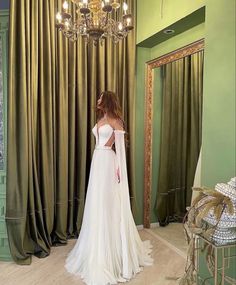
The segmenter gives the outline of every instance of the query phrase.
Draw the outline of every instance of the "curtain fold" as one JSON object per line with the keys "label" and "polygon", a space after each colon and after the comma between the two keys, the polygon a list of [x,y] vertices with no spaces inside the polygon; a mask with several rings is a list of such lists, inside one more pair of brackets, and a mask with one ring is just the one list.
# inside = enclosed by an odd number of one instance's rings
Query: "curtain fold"
{"label": "curtain fold", "polygon": [[[6,217],[10,249],[13,259],[19,264],[30,264],[32,254],[42,257],[49,255],[51,246],[55,244],[65,244],[68,237],[78,236],[81,224],[91,159],[94,146],[94,140],[91,130],[96,121],[95,109],[97,98],[103,90],[110,90],[116,92],[120,97],[129,135],[130,145],[128,153],[131,198],[133,202],[134,178],[134,78],[135,54],[135,30],[130,34],[126,40],[116,45],[107,40],[103,46],[94,46],[92,42],[86,43],[80,39],[75,43],[70,42],[60,33],[55,29],[55,12],[61,9],[62,2],[58,0],[24,0],[20,1],[12,0],[10,10],[9,55],[8,132],[7,200]],[[133,16],[135,14],[135,1],[128,1]]]}
{"label": "curtain fold", "polygon": [[191,199],[193,182],[201,145],[202,129],[202,104],[203,82],[203,51],[202,51],[162,66],[163,88],[163,99],[162,112],[161,133],[160,160],[158,186],[155,210],[157,214],[160,225],[164,226],[172,221],[181,221],[186,211],[186,207],[190,205]]}

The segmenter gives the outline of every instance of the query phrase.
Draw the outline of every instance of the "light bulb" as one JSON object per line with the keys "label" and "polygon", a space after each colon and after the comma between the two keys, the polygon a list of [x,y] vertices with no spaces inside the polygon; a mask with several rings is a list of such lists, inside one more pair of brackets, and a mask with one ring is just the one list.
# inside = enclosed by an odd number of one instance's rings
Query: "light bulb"
{"label": "light bulb", "polygon": [[105,3],[106,5],[109,4],[110,0],[105,0]]}
{"label": "light bulb", "polygon": [[131,22],[131,18],[127,18],[126,20],[127,22],[127,26],[130,26]]}
{"label": "light bulb", "polygon": [[59,11],[56,15],[56,18],[58,21],[60,23],[62,19],[61,13]]}
{"label": "light bulb", "polygon": [[83,4],[86,5],[88,4],[88,0],[83,0]]}
{"label": "light bulb", "polygon": [[123,9],[126,15],[127,9],[128,11],[128,7],[127,3],[124,2],[123,5]]}
{"label": "light bulb", "polygon": [[64,1],[63,5],[63,9],[67,12],[69,6],[67,1]]}
{"label": "light bulb", "polygon": [[118,24],[118,28],[121,32],[123,28],[123,27],[122,23],[121,22]]}

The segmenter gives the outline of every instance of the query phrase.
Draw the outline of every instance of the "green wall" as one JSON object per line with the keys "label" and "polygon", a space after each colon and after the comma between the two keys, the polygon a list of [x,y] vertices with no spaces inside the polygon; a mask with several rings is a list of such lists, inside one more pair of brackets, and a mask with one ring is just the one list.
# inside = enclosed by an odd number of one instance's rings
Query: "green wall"
{"label": "green wall", "polygon": [[145,0],[137,0],[137,44],[141,42],[151,36],[185,17],[195,11],[204,6],[205,6],[205,0],[190,1],[188,0],[153,0],[143,1]]}
{"label": "green wall", "polygon": [[178,49],[200,39],[204,38],[205,36],[205,23],[202,23],[180,34],[170,39],[151,48],[151,59],[154,59],[173,51]]}
{"label": "green wall", "polygon": [[236,158],[235,151],[236,147],[235,118],[235,50],[235,8],[235,0],[227,0],[227,6],[224,0],[206,0],[207,7],[206,12],[206,41],[204,75],[203,117],[203,136],[202,159],[202,183],[207,186],[213,187],[218,182],[223,182],[227,181],[236,174],[235,164]]}
{"label": "green wall", "polygon": [[[144,178],[144,117],[145,95],[145,63],[150,60],[154,59],[202,38],[204,38],[205,32],[205,25],[203,23],[172,38],[152,48],[147,48],[137,47],[136,85],[136,198],[139,211],[135,217],[136,224],[143,224],[143,200]],[[160,92],[155,92],[154,101],[154,115],[153,142],[153,174],[151,200],[151,222],[153,223],[157,222],[157,220],[153,209],[156,197],[157,177],[157,173],[159,153],[159,138],[158,138],[160,130],[160,106],[157,104],[161,102]],[[158,81],[154,81],[154,88],[158,88]]]}
{"label": "green wall", "polygon": [[137,48],[136,73],[136,104],[135,108],[136,112],[135,125],[136,125],[135,134],[135,174],[136,198],[137,210],[135,214],[135,222],[139,225],[143,224],[143,197],[144,175],[144,104],[145,88],[144,84],[145,70],[145,62],[150,59],[150,49],[146,48]]}

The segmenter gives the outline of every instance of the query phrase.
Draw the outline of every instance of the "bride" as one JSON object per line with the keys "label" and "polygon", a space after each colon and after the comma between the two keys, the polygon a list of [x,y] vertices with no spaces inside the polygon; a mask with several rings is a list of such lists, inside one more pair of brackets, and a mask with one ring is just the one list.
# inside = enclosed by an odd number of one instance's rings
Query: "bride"
{"label": "bride", "polygon": [[[74,247],[67,257],[65,266],[68,272],[76,275],[80,275],[85,283],[91,285],[99,285],[116,284],[119,282],[125,282],[134,277],[136,273],[140,272],[143,266],[151,265],[153,261],[150,256],[151,248],[150,242],[141,240],[135,225],[130,207],[129,192],[127,176],[124,136],[123,122],[118,97],[113,92],[105,91],[101,95],[97,102],[98,121],[92,130],[96,140],[96,144],[92,160],[82,225],[78,239]],[[113,149],[115,145],[115,152]]]}

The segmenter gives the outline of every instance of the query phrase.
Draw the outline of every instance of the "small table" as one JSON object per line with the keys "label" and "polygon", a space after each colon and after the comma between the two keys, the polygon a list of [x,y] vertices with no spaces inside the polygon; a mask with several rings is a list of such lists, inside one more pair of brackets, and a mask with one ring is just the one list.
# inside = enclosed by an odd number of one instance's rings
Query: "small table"
{"label": "small table", "polygon": [[[214,285],[225,285],[225,283],[235,285],[236,283],[236,279],[234,279],[230,277],[225,275],[225,271],[228,267],[229,269],[230,261],[231,259],[235,259],[236,262],[236,242],[228,241],[216,242],[218,241],[207,239],[206,237],[197,234],[196,236],[196,240],[195,249],[197,252],[196,256],[197,284],[206,284],[207,280],[213,278],[214,282]],[[213,276],[204,279],[200,277],[199,270],[199,263],[200,251],[203,250],[206,243],[211,246],[212,246],[212,250],[214,251],[213,260],[213,266],[214,264],[213,272]],[[222,259],[221,266],[218,264],[220,263],[218,259],[220,255],[221,253]],[[201,283],[198,282],[200,281]]]}

